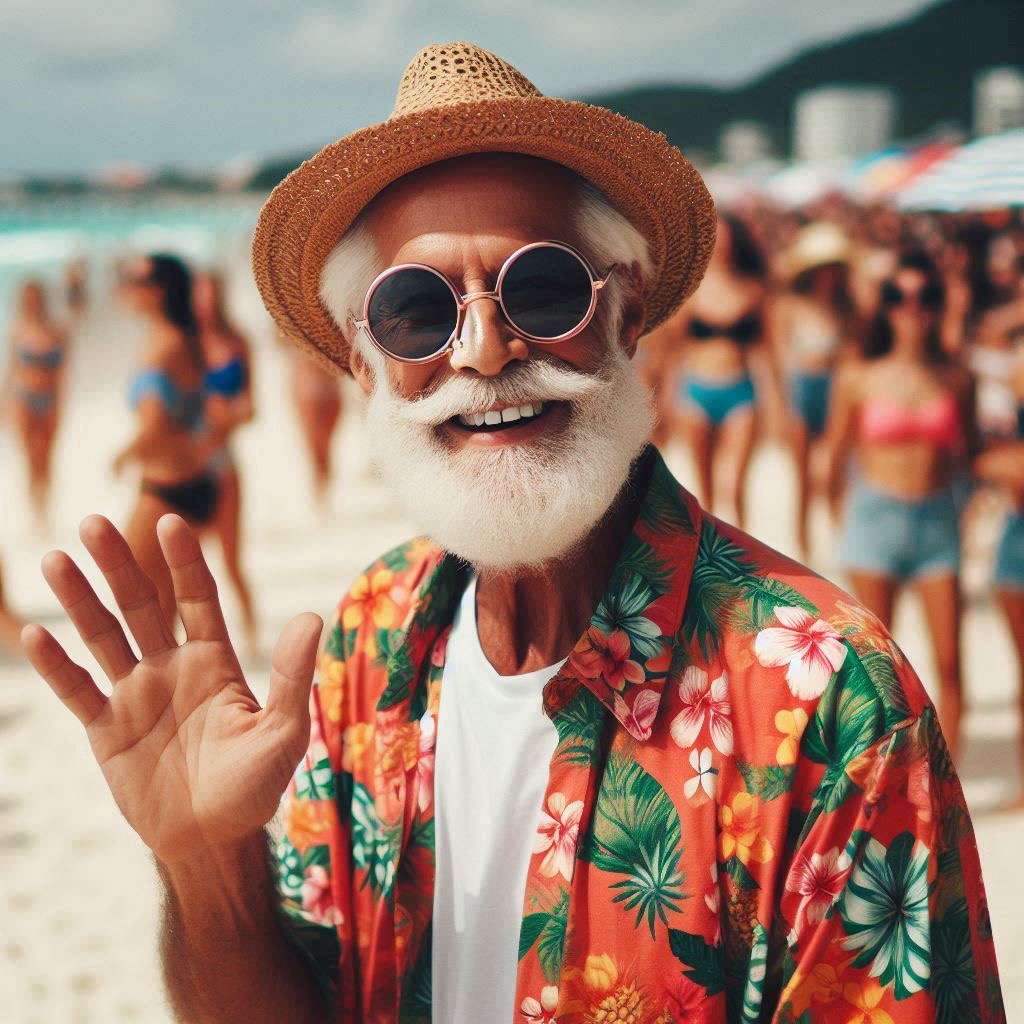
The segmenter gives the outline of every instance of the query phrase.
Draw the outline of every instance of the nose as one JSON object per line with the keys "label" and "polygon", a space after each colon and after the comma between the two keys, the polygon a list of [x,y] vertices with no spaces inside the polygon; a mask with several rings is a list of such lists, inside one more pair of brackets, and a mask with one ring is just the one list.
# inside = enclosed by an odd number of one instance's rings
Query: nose
{"label": "nose", "polygon": [[502,314],[497,299],[489,295],[480,295],[470,300],[466,306],[461,329],[450,358],[450,366],[457,371],[474,371],[482,376],[498,376],[512,361],[522,361],[528,358],[529,350],[527,343],[512,333]]}

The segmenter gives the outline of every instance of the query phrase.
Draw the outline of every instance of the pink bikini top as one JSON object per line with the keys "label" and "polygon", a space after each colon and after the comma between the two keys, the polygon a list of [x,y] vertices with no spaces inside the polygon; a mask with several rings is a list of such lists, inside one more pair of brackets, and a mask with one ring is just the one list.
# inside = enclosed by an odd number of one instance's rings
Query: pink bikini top
{"label": "pink bikini top", "polygon": [[953,448],[961,439],[961,427],[959,407],[956,398],[947,392],[917,410],[892,399],[881,396],[869,399],[862,404],[859,421],[859,434],[862,441],[879,444],[927,443],[935,447]]}

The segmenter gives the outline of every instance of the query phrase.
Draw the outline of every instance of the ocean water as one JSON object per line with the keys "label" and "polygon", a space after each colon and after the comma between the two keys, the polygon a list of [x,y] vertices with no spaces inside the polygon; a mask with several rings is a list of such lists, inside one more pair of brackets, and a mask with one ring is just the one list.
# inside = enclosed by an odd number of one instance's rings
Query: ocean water
{"label": "ocean water", "polygon": [[215,267],[238,257],[248,246],[263,197],[231,194],[227,196],[108,198],[87,197],[46,201],[40,200],[0,203],[0,355],[5,351],[13,300],[20,282],[28,278],[41,279],[51,298],[51,307],[58,316],[63,312],[62,273],[69,262],[80,259],[86,263],[88,292],[93,299],[108,296],[118,261],[128,256],[157,251],[175,253],[196,267]]}

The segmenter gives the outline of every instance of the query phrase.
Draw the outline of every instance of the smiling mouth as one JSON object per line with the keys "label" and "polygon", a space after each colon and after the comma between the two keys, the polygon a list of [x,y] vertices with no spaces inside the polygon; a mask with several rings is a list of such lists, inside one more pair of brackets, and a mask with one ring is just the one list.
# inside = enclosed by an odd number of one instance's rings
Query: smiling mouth
{"label": "smiling mouth", "polygon": [[516,426],[541,416],[550,408],[551,403],[543,402],[535,402],[521,405],[464,414],[454,417],[450,422],[464,429],[478,433],[496,432]]}

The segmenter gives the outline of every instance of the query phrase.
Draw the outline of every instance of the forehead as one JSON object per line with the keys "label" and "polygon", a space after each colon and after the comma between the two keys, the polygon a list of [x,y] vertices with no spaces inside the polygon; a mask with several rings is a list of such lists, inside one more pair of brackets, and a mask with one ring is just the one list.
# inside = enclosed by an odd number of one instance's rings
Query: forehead
{"label": "forehead", "polygon": [[380,194],[367,210],[368,224],[384,261],[427,255],[432,248],[444,251],[496,248],[549,238],[571,241],[577,179],[564,168],[549,162],[515,154],[483,154],[445,161],[405,176]]}

